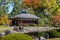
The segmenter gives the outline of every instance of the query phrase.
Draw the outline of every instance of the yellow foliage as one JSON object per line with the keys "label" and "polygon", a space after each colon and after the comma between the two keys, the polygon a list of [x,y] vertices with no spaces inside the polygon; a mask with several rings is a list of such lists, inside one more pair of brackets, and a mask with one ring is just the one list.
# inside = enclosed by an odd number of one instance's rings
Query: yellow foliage
{"label": "yellow foliage", "polygon": [[59,10],[58,8],[57,13],[60,14],[60,9]]}
{"label": "yellow foliage", "polygon": [[11,20],[8,19],[7,15],[4,15],[0,16],[0,24],[4,25],[7,24],[7,25],[10,24]]}

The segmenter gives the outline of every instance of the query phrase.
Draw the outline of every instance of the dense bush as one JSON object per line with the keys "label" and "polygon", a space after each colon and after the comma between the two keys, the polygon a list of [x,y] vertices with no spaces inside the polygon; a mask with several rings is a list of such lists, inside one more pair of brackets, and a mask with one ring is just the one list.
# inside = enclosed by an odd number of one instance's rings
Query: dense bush
{"label": "dense bush", "polygon": [[0,40],[3,38],[1,37],[0,35]]}
{"label": "dense bush", "polygon": [[60,31],[56,30],[52,30],[48,32],[41,32],[37,35],[40,37],[41,36],[45,37],[47,33],[49,37],[52,38],[56,38],[60,37]]}
{"label": "dense bush", "polygon": [[6,35],[6,36],[1,39],[3,40],[33,40],[31,37],[25,34],[15,33],[16,34],[12,34]]}
{"label": "dense bush", "polygon": [[59,33],[60,33],[60,29],[56,29]]}
{"label": "dense bush", "polygon": [[48,32],[50,37],[51,38],[60,37],[60,33],[56,30],[52,30]]}
{"label": "dense bush", "polygon": [[40,32],[39,34],[38,32],[38,37],[43,36],[44,37],[46,33],[44,32]]}

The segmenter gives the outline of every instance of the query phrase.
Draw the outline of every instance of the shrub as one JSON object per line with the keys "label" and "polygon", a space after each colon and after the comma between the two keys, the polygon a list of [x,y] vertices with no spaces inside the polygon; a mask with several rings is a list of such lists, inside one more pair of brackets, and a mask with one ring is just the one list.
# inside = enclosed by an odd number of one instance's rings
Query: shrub
{"label": "shrub", "polygon": [[42,35],[44,38],[49,38],[49,36],[48,32],[40,32],[38,35],[39,39]]}
{"label": "shrub", "polygon": [[38,33],[39,38],[41,36],[43,36],[44,37],[46,33],[45,32],[42,32]]}
{"label": "shrub", "polygon": [[0,35],[0,40],[3,38],[1,37]]}
{"label": "shrub", "polygon": [[1,39],[3,40],[33,40],[31,37],[25,34],[15,33],[16,34],[12,34],[6,35],[6,36]]}
{"label": "shrub", "polygon": [[37,24],[33,24],[34,27],[38,27],[38,25]]}
{"label": "shrub", "polygon": [[49,31],[49,34],[50,38],[59,37],[60,37],[60,33],[56,30],[53,30]]}
{"label": "shrub", "polygon": [[59,33],[60,33],[60,29],[56,29]]}
{"label": "shrub", "polygon": [[27,24],[23,25],[26,27],[29,27],[29,25]]}

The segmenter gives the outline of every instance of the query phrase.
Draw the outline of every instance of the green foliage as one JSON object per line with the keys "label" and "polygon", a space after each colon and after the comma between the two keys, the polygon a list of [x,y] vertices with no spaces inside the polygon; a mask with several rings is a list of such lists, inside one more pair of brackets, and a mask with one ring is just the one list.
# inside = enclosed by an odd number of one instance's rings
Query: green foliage
{"label": "green foliage", "polygon": [[0,6],[0,25],[4,25],[6,22],[8,17],[7,14],[6,7],[4,6]]}
{"label": "green foliage", "polygon": [[31,14],[35,14],[34,10],[29,10],[30,15]]}
{"label": "green foliage", "polygon": [[50,24],[50,20],[47,18],[40,18],[39,21],[38,21],[40,26],[49,26]]}
{"label": "green foliage", "polygon": [[29,27],[29,24],[26,24],[23,26],[28,27]]}
{"label": "green foliage", "polygon": [[49,35],[51,38],[55,37],[53,38],[57,37],[60,37],[60,33],[59,32],[55,30],[51,30],[50,32],[49,30]]}
{"label": "green foliage", "polygon": [[2,37],[0,37],[0,40],[2,40]]}
{"label": "green foliage", "polygon": [[44,37],[46,33],[44,32],[40,32],[39,34],[38,32],[38,37],[43,36]]}
{"label": "green foliage", "polygon": [[13,0],[14,4],[14,8],[11,14],[11,16],[16,16],[14,15],[20,14],[20,10],[22,7],[22,5],[20,4],[23,4],[18,1],[20,0]]}
{"label": "green foliage", "polygon": [[60,29],[58,29],[57,30],[60,34]]}
{"label": "green foliage", "polygon": [[[52,16],[59,14],[59,7],[57,3],[56,2],[58,1],[54,0],[41,0],[40,3],[41,6],[36,9],[34,9],[35,15],[38,15],[36,16],[40,17],[39,24],[41,26],[52,26],[53,21],[52,20]],[[46,14],[47,13],[49,14]]]}
{"label": "green foliage", "polygon": [[38,27],[38,25],[37,24],[33,24],[34,27]]}
{"label": "green foliage", "polygon": [[12,34],[6,35],[6,36],[1,39],[3,40],[33,40],[31,37],[25,34],[15,33],[16,34]]}

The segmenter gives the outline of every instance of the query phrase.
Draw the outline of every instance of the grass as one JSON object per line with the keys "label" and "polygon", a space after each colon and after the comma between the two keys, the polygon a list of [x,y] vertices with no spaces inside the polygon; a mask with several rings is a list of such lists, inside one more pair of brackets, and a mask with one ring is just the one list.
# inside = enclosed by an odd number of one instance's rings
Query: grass
{"label": "grass", "polygon": [[5,25],[1,26],[0,24],[0,28],[7,28],[9,26],[3,26]]}
{"label": "grass", "polygon": [[7,26],[1,26],[0,24],[0,33],[6,30],[12,30],[12,28]]}
{"label": "grass", "polygon": [[60,38],[49,38],[51,39],[47,39],[50,40],[60,40]]}

